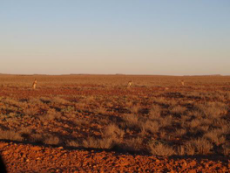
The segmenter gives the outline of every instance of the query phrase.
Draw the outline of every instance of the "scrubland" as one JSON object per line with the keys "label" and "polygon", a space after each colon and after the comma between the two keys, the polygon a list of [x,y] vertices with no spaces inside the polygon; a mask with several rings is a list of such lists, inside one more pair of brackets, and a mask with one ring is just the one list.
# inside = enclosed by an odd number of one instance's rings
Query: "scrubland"
{"label": "scrubland", "polygon": [[[221,155],[229,158],[230,151],[230,77],[214,76],[184,77],[162,76],[137,76],[115,75],[86,75],[50,76],[0,75],[0,139],[4,141],[9,141],[42,145],[60,146],[68,148],[79,149],[88,149],[112,151],[124,153],[160,156],[214,156]],[[35,77],[38,82],[37,89],[33,90],[31,86]],[[133,81],[133,85],[128,90],[126,86],[129,80]],[[185,86],[181,86],[181,80],[185,80]]]}

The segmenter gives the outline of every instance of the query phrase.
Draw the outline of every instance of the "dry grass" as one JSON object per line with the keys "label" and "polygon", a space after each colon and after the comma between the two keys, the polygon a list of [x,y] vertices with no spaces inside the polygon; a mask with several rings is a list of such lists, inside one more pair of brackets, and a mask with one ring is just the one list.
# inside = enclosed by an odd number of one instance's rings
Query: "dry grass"
{"label": "dry grass", "polygon": [[144,129],[146,131],[151,133],[154,134],[158,132],[159,132],[159,128],[160,128],[159,122],[155,121],[148,120],[144,123],[142,123],[143,127],[141,128]]}
{"label": "dry grass", "polygon": [[45,136],[44,143],[50,145],[57,145],[61,142],[60,141],[59,137],[50,135],[46,135],[48,136]]}
{"label": "dry grass", "polygon": [[[54,145],[64,145],[74,147],[79,147],[101,149],[113,149],[134,152],[141,152],[149,154],[166,156],[175,155],[196,155],[223,154],[229,157],[230,151],[229,147],[230,125],[229,113],[230,89],[226,82],[230,82],[230,77],[184,77],[187,85],[183,87],[176,81],[180,81],[180,77],[154,76],[90,76],[86,75],[60,76],[37,76],[38,84],[38,89],[34,91],[30,89],[34,77],[30,76],[24,77],[20,76],[6,75],[0,77],[0,126],[1,132],[0,139],[16,141],[23,141]],[[135,81],[135,85],[128,91],[125,86],[128,81]]]}
{"label": "dry grass", "polygon": [[120,148],[125,151],[134,152],[139,152],[143,150],[143,138],[139,137],[135,138],[133,138],[124,140],[124,143],[120,144]]}
{"label": "dry grass", "polygon": [[23,139],[21,135],[19,135],[21,134],[14,131],[9,130],[3,131],[5,130],[0,130],[0,139],[8,140],[17,141],[22,141]]}
{"label": "dry grass", "polygon": [[91,137],[87,138],[87,139],[83,141],[83,147],[88,148],[103,149],[111,149],[113,147],[113,143],[114,143],[113,139],[109,138],[101,139],[97,139],[93,137]]}
{"label": "dry grass", "polygon": [[70,147],[80,147],[81,145],[78,141],[74,140],[70,140],[66,142],[68,143],[66,145]]}
{"label": "dry grass", "polygon": [[175,152],[171,146],[170,148],[170,146],[157,141],[151,141],[149,145],[150,150],[151,154],[155,155],[166,156],[170,156],[175,154]]}
{"label": "dry grass", "polygon": [[152,119],[158,119],[161,115],[161,111],[162,111],[161,107],[157,105],[153,105],[149,112],[149,118]]}
{"label": "dry grass", "polygon": [[205,133],[204,137],[208,139],[216,145],[218,146],[225,143],[226,139],[224,135],[225,134],[222,134],[221,130],[219,130],[215,129],[215,130],[210,131],[206,133]]}
{"label": "dry grass", "polygon": [[118,140],[122,139],[125,133],[124,130],[120,129],[116,124],[111,124],[107,126],[104,131],[102,135],[103,138],[110,138],[114,140]]}
{"label": "dry grass", "polygon": [[186,145],[187,153],[188,155],[192,155],[196,153],[197,154],[204,154],[202,155],[210,154],[211,150],[213,147],[213,145],[207,140],[203,138],[200,138],[195,140],[189,141]]}

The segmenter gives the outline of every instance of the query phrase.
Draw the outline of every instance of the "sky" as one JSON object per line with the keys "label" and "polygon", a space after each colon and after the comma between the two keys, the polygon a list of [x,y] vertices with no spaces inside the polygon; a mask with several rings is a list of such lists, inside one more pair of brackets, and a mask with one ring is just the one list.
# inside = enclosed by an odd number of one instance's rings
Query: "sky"
{"label": "sky", "polygon": [[33,0],[0,0],[0,73],[21,74],[81,74],[85,73],[90,74],[139,74],[162,75],[204,75],[215,74],[230,75],[230,0],[156,0],[118,0],[114,1],[102,0],[41,0],[37,1]]}

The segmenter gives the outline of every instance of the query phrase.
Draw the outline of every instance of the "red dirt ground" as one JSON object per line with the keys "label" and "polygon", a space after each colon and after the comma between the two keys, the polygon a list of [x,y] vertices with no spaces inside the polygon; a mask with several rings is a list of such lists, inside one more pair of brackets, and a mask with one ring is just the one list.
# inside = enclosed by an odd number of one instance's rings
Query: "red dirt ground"
{"label": "red dirt ground", "polygon": [[[213,157],[186,157],[180,158],[164,157],[159,157],[148,155],[140,155],[128,154],[111,151],[85,150],[79,150],[68,148],[37,145],[9,142],[2,141],[0,144],[0,151],[6,165],[9,173],[22,173],[26,172],[30,173],[69,172],[126,172],[187,172],[191,173],[202,172],[230,172],[230,159],[223,156]],[[114,86],[110,85],[108,90],[107,85],[103,85],[105,76],[98,76],[99,85],[97,81],[93,81],[94,76],[88,76],[89,79],[79,84],[67,83],[73,79],[69,78],[66,85],[60,84],[57,82],[64,77],[39,77],[38,75],[38,84],[44,82],[40,86],[38,85],[38,89],[34,91],[30,88],[30,78],[32,79],[35,77],[27,77],[24,83],[22,81],[22,86],[16,87],[16,82],[24,79],[23,75],[19,78],[7,76],[6,77],[2,76],[2,86],[0,86],[0,96],[20,99],[24,99],[34,97],[50,97],[60,95],[67,97],[67,98],[73,95],[82,96],[102,96],[106,97],[113,96],[137,96],[141,98],[146,98],[151,97],[154,92],[164,92],[168,86],[170,91],[170,92],[191,91],[190,85],[181,89],[181,87],[169,86],[176,83],[174,78],[164,82],[160,87],[157,82],[144,87],[142,85],[142,77],[133,76],[123,81],[136,80],[136,83],[141,83],[141,85],[136,85],[130,90],[126,90],[126,84]],[[199,82],[203,81],[202,78],[194,79],[189,77],[188,82],[193,85],[192,91],[200,90],[198,91],[214,91],[219,88],[224,92],[226,86],[217,83],[216,86],[203,83],[204,88],[197,86],[195,80]],[[113,76],[113,78],[105,82],[109,83],[115,81],[119,77]],[[52,84],[56,82],[58,85],[50,85],[50,87],[44,87],[48,84]],[[183,100],[192,99],[196,100],[196,98],[186,98]],[[220,82],[225,79],[220,78]],[[161,82],[161,77],[159,77],[160,84]],[[230,81],[229,76],[226,80]],[[230,91],[229,86],[226,90]],[[49,81],[50,78],[54,81]],[[147,80],[149,80],[147,75]]]}
{"label": "red dirt ground", "polygon": [[230,160],[223,162],[215,160],[207,159],[197,159],[193,158],[187,159],[159,158],[152,156],[148,156],[124,154],[112,152],[108,152],[102,151],[100,152],[92,150],[93,151],[79,150],[64,149],[61,147],[57,148],[41,146],[37,146],[21,144],[10,143],[0,142],[0,149],[3,158],[7,166],[8,171],[14,173],[25,173],[23,172],[33,173],[37,172],[38,173],[55,172],[59,173],[64,172],[112,172],[160,172],[172,172],[170,173],[182,172],[186,173],[207,172],[213,173],[214,172],[230,172]]}

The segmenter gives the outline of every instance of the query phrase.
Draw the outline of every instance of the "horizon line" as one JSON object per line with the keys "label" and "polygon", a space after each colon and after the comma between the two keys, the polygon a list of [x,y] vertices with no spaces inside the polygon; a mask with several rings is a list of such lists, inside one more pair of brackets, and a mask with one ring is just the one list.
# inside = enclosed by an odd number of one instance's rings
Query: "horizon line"
{"label": "horizon line", "polygon": [[230,75],[214,74],[207,74],[191,75],[178,75],[162,74],[134,74],[118,73],[107,73],[109,74],[103,73],[71,73],[55,74],[47,74],[27,73],[29,74],[25,73],[0,73],[0,75],[7,75],[24,76],[55,76],[72,75],[106,75],[111,76],[115,75],[117,76],[121,75],[122,77],[122,75],[131,76],[171,76],[186,77],[191,76],[189,77],[196,76],[222,76],[222,77],[226,76],[230,76]]}

